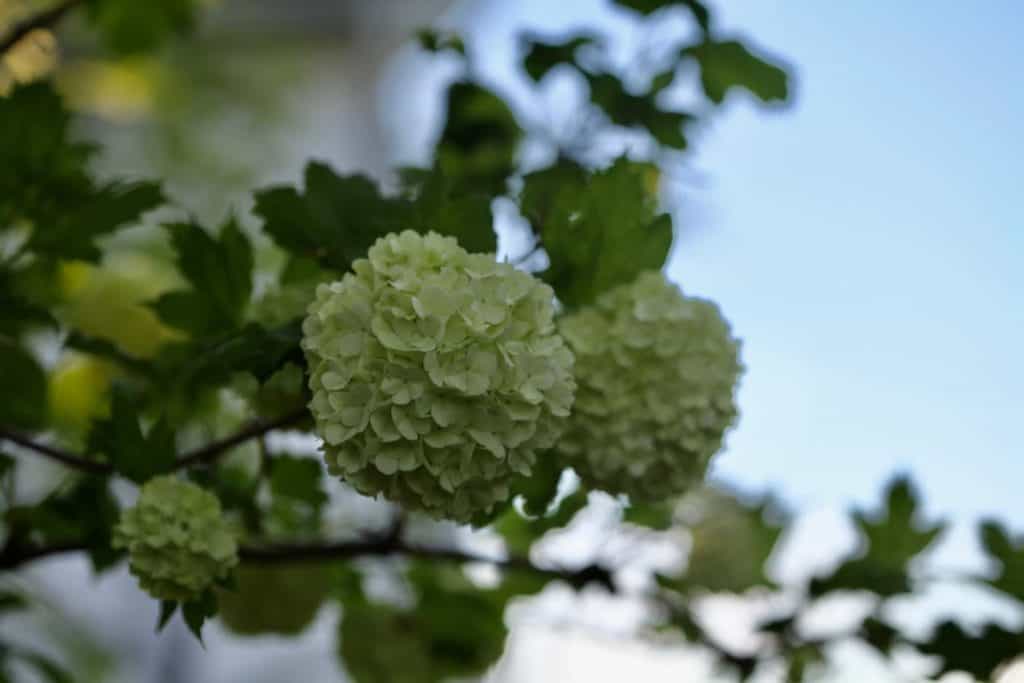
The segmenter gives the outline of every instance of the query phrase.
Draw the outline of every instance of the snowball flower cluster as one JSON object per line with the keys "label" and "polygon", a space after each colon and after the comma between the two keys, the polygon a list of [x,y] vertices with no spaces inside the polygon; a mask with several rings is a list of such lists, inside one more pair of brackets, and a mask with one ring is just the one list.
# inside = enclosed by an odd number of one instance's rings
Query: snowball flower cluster
{"label": "snowball flower cluster", "polygon": [[128,550],[131,573],[137,577],[142,588],[159,600],[187,601],[197,597],[218,579],[225,577],[238,561],[236,540],[222,513],[219,501],[213,494],[192,483],[168,475],[149,480],[142,488],[136,505],[124,511],[113,535],[113,547]]}
{"label": "snowball flower cluster", "polygon": [[742,369],[738,356],[738,344],[714,302],[687,297],[658,272],[647,272],[632,283],[605,292],[594,305],[561,319],[559,328],[576,357],[577,394],[569,429],[557,446],[586,483],[599,489],[629,494],[634,500],[656,500],[682,493],[703,478],[710,458],[720,449],[724,433],[737,416],[733,390]]}
{"label": "snowball flower cluster", "polygon": [[328,469],[366,495],[379,495],[434,516],[462,522],[472,521],[509,497],[509,483],[516,474],[529,474],[539,451],[552,447],[564,427],[574,397],[573,358],[553,324],[553,292],[548,286],[489,255],[467,253],[453,238],[407,231],[380,238],[340,281],[319,286],[304,323],[302,345],[309,363],[311,404]]}

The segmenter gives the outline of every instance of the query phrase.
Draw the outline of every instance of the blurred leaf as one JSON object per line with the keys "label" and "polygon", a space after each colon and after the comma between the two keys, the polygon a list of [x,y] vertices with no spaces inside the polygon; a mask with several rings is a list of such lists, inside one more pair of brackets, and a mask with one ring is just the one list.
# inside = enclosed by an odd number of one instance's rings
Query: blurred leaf
{"label": "blurred leaf", "polygon": [[269,461],[269,477],[271,496],[271,512],[274,522],[282,531],[316,533],[320,528],[321,511],[329,498],[323,488],[323,468],[318,459],[283,455],[274,455]]}
{"label": "blurred leaf", "polygon": [[9,338],[0,335],[0,379],[0,419],[0,424],[28,429],[37,429],[45,423],[47,415],[47,386],[45,374],[31,354]]}
{"label": "blurred leaf", "polygon": [[203,645],[202,628],[206,620],[217,615],[217,600],[213,589],[207,589],[200,597],[195,600],[183,603],[182,612],[186,625],[198,641]]}
{"label": "blurred leaf", "polygon": [[74,683],[74,680],[68,672],[50,658],[41,654],[30,652],[20,651],[17,656],[32,667],[44,681],[51,683]]}
{"label": "blurred leaf", "polygon": [[173,378],[179,387],[194,390],[200,387],[216,386],[226,382],[237,372],[249,372],[262,383],[290,360],[303,363],[299,342],[301,338],[301,325],[297,322],[270,329],[251,323],[236,331],[216,338],[197,343],[168,346],[161,359],[163,373]]}
{"label": "blurred leaf", "polygon": [[296,635],[304,631],[314,620],[330,589],[332,572],[329,564],[315,561],[278,566],[258,566],[242,565],[235,571],[238,585],[235,591],[219,591],[219,616],[222,623],[234,633],[242,635],[256,635],[272,633],[282,635]]}
{"label": "blurred leaf", "polygon": [[[376,603],[346,601],[340,631],[340,655],[349,674],[359,683],[386,681],[390,683],[434,683],[454,677],[462,678],[481,675],[502,654],[506,632],[503,617],[505,598],[494,591],[478,588],[466,580],[460,571],[449,566],[432,563],[414,563],[408,578],[417,597],[417,604],[409,610]],[[387,647],[367,647],[366,643],[387,643]]]}
{"label": "blurred leaf", "polygon": [[659,144],[681,150],[686,148],[687,142],[684,132],[684,125],[693,120],[693,115],[684,112],[666,111],[657,106],[654,92],[638,95],[627,92],[623,83],[618,77],[608,74],[586,74],[590,89],[590,98],[608,117],[615,124],[626,127],[639,127],[645,129]]}
{"label": "blurred leaf", "polygon": [[352,261],[365,255],[376,239],[391,232],[403,229],[407,208],[404,203],[382,197],[373,181],[361,175],[339,176],[325,164],[311,161],[305,169],[305,195],[290,187],[271,187],[255,193],[255,213],[263,218],[265,230],[279,246],[296,255],[320,260],[325,266],[341,271],[348,271]]}
{"label": "blurred leaf", "polygon": [[717,41],[708,39],[701,43],[684,49],[681,55],[693,57],[699,66],[702,86],[707,97],[716,104],[721,104],[730,89],[739,88],[746,90],[763,102],[785,102],[789,95],[787,72],[780,66],[755,55],[743,44],[735,40]]}
{"label": "blurred leaf", "polygon": [[67,197],[59,204],[64,208],[44,223],[38,221],[26,247],[34,252],[64,259],[98,260],[101,253],[94,243],[96,238],[138,221],[141,215],[165,203],[159,184],[150,182],[134,182],[130,183],[111,183],[75,198]]}
{"label": "blurred leaf", "polygon": [[835,590],[867,590],[885,596],[911,591],[907,565],[919,554],[925,550],[939,537],[946,527],[945,521],[929,523],[920,519],[919,500],[910,480],[903,476],[892,481],[887,487],[885,508],[869,515],[861,511],[853,512],[854,521],[862,535],[863,547],[860,555],[843,563],[830,576],[812,579],[809,590],[814,597]]}
{"label": "blurred leaf", "polygon": [[773,587],[773,583],[766,575],[765,568],[774,551],[787,522],[787,515],[770,495],[750,500],[729,492],[710,489],[693,495],[687,502],[699,510],[690,525],[691,544],[685,574],[677,579],[660,578],[658,582],[665,587],[684,593],[696,589],[718,592],[740,593],[756,586]]}
{"label": "blurred leaf", "polygon": [[9,543],[15,545],[81,543],[87,548],[95,571],[101,571],[113,565],[121,555],[110,547],[110,536],[112,527],[119,519],[119,509],[117,502],[110,491],[107,478],[93,476],[79,478],[71,487],[56,491],[35,505],[13,507],[6,512],[10,531]]}
{"label": "blurred leaf", "polygon": [[899,642],[899,632],[896,628],[881,620],[874,617],[869,617],[862,625],[860,631],[861,638],[883,655],[889,655],[892,651],[893,647]]}
{"label": "blurred leaf", "polygon": [[22,594],[12,591],[4,589],[0,589],[0,613],[25,609],[29,605]]}
{"label": "blurred leaf", "polygon": [[195,223],[172,224],[165,226],[170,232],[172,243],[177,253],[178,268],[192,286],[191,291],[176,291],[164,294],[152,306],[166,323],[189,332],[195,337],[204,337],[236,328],[244,318],[252,289],[253,254],[248,238],[242,233],[234,219],[230,219],[221,229],[219,237],[215,239]]}
{"label": "blurred leaf", "polygon": [[149,0],[145,3],[134,0],[88,0],[90,20],[102,35],[107,46],[116,53],[129,54],[154,50],[173,36],[185,33],[194,26],[199,0]]}
{"label": "blurred leaf", "polygon": [[508,509],[494,524],[493,529],[502,536],[510,552],[516,554],[526,554],[532,545],[546,533],[554,529],[566,526],[587,503],[587,492],[582,488],[560,501],[558,505],[545,516],[533,518],[524,517],[513,508]]}
{"label": "blurred leaf", "polygon": [[562,160],[551,167],[526,175],[520,199],[521,211],[541,237],[551,265],[541,276],[553,286],[561,302],[570,307],[592,303],[602,291],[630,282],[642,271],[660,269],[665,262],[672,239],[671,219],[668,214],[656,214],[656,201],[648,191],[645,180],[646,165],[620,158],[609,168],[589,175],[573,163]]}
{"label": "blurred leaf", "polygon": [[599,38],[591,34],[580,34],[567,37],[563,40],[547,41],[533,34],[526,34],[521,37],[521,41],[527,49],[523,62],[523,67],[532,80],[539,81],[551,70],[561,64],[567,64],[578,67],[575,56],[576,52],[580,47],[598,42]]}
{"label": "blurred leaf", "polygon": [[948,672],[959,671],[965,672],[980,680],[988,680],[998,666],[1019,656],[1024,650],[1024,633],[1009,631],[996,624],[990,623],[985,625],[977,635],[969,634],[955,622],[946,621],[939,624],[928,641],[918,644],[917,648],[924,654],[937,655],[943,659],[943,664],[937,675],[942,675]]}
{"label": "blurred leaf", "polygon": [[439,169],[459,187],[478,191],[488,196],[497,196],[505,193],[507,179],[515,170],[516,155],[522,132],[513,114],[503,99],[489,90],[477,84],[468,82],[456,82],[451,85],[446,94],[446,120],[436,150],[436,163]]}
{"label": "blurred leaf", "polygon": [[145,436],[141,430],[133,398],[116,386],[111,397],[110,417],[94,423],[88,438],[88,452],[95,454],[104,454],[116,471],[132,481],[140,484],[157,475],[170,471],[176,461],[174,435],[164,420],[158,421]]}
{"label": "blurred leaf", "polygon": [[995,520],[985,520],[981,525],[980,530],[982,546],[987,554],[999,563],[999,571],[996,576],[984,582],[990,586],[1024,603],[1024,536],[1013,537],[1001,523]]}
{"label": "blurred leaf", "polygon": [[786,683],[803,683],[808,677],[808,669],[824,661],[824,655],[819,645],[807,643],[799,646],[788,651],[786,657]]}
{"label": "blurred leaf", "polygon": [[661,503],[641,504],[631,503],[624,511],[624,522],[642,526],[658,531],[663,531],[671,528],[674,517],[675,504],[669,502],[659,502]]}
{"label": "blurred leaf", "polygon": [[521,495],[523,499],[523,508],[528,515],[535,516],[544,515],[549,509],[556,496],[561,476],[565,469],[564,465],[554,452],[546,452],[540,454],[530,476],[519,476],[513,481],[512,488],[513,495]]}
{"label": "blurred leaf", "polygon": [[0,141],[0,231],[24,221],[33,228],[25,248],[41,254],[62,258],[96,260],[100,253],[94,243],[95,239],[139,218],[141,214],[161,204],[163,197],[158,185],[151,183],[114,183],[97,187],[86,172],[86,163],[95,150],[91,145],[72,142],[68,134],[70,115],[57,95],[49,85],[37,83],[15,88],[9,96],[0,99],[0,130],[5,131]]}
{"label": "blurred leaf", "polygon": [[424,28],[416,31],[416,37],[420,45],[424,50],[435,53],[451,50],[462,56],[466,56],[466,48],[463,39],[456,34],[448,33],[443,33],[435,29],[429,28]]}
{"label": "blurred leaf", "polygon": [[706,33],[710,28],[710,13],[706,6],[698,0],[612,0],[616,4],[631,9],[646,16],[664,8],[680,6],[687,7],[702,30]]}
{"label": "blurred leaf", "polygon": [[[0,270],[0,335],[16,338],[24,329],[32,327],[56,327],[57,323],[52,314],[44,307],[30,300],[18,289],[18,285],[24,282],[24,271],[13,273],[9,271]],[[0,224],[0,231],[4,228]]]}

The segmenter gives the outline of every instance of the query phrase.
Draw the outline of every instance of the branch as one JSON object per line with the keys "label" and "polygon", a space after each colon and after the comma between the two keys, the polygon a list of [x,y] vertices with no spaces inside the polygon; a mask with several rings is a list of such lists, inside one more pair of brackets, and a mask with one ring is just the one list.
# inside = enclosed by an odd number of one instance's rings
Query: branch
{"label": "branch", "polygon": [[0,427],[0,440],[8,440],[36,453],[70,467],[94,474],[107,474],[113,471],[109,463],[93,461],[82,457],[64,449],[35,441],[26,435],[11,429]]}
{"label": "branch", "polygon": [[5,53],[27,35],[36,29],[51,28],[59,22],[64,15],[79,4],[82,0],[67,0],[47,10],[16,24],[7,35],[0,39],[0,54]]}
{"label": "branch", "polygon": [[[317,544],[281,544],[258,546],[244,546],[239,549],[239,558],[244,562],[255,564],[285,564],[297,562],[353,559],[359,557],[384,557],[399,556],[458,563],[482,563],[516,571],[523,571],[563,580],[578,588],[590,583],[597,583],[616,593],[610,570],[598,565],[591,565],[578,569],[537,566],[526,557],[514,556],[504,559],[482,556],[451,548],[437,548],[409,545],[389,535],[370,540]],[[5,547],[0,554],[0,569],[11,570],[34,560],[60,554],[85,550],[86,546],[77,542],[47,546],[28,547],[24,546]]]}
{"label": "branch", "polygon": [[268,421],[256,421],[232,435],[208,444],[185,454],[175,463],[173,470],[179,470],[199,464],[209,464],[232,448],[253,438],[260,437],[269,432],[298,422],[310,414],[305,406],[292,412]]}
{"label": "branch", "polygon": [[[308,410],[304,407],[269,421],[256,421],[229,436],[183,454],[172,467],[172,471],[183,469],[200,464],[205,465],[213,462],[232,448],[253,438],[259,437],[269,432],[298,422],[308,415]],[[93,474],[110,474],[115,472],[110,463],[94,461],[61,448],[39,442],[24,434],[13,429],[0,427],[0,440],[8,440],[38,454],[79,470]]]}

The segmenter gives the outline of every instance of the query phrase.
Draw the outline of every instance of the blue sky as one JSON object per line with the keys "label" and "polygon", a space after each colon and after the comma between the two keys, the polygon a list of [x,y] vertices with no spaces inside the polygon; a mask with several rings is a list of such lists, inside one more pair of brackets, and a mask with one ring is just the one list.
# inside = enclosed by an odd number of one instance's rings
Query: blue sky
{"label": "blue sky", "polygon": [[[797,95],[792,108],[767,113],[739,95],[702,135],[687,169],[678,173],[685,197],[669,274],[687,291],[717,299],[743,339],[748,370],[740,395],[743,418],[716,467],[717,475],[754,487],[772,486],[802,508],[874,501],[882,481],[896,471],[912,470],[926,493],[930,509],[961,518],[994,513],[1024,526],[1019,492],[1024,475],[1018,430],[1024,369],[1019,350],[1024,339],[1024,197],[1015,165],[1024,154],[1024,55],[1017,36],[1024,9],[1017,2],[848,3],[738,1],[713,3],[723,33],[741,33],[795,66]],[[554,3],[531,0],[480,6],[454,20],[472,26],[470,45],[485,72],[504,92],[521,92],[525,81],[511,69],[515,33],[526,26],[555,32],[583,24],[602,27],[624,41],[637,40],[638,31],[601,0]]]}

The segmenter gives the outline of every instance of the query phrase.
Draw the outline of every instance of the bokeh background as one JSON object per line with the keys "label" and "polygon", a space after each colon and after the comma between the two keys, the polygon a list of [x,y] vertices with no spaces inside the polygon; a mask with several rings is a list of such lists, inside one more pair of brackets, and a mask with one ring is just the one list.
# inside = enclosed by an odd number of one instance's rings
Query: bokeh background
{"label": "bokeh background", "polygon": [[[747,373],[739,394],[742,417],[712,475],[749,491],[772,490],[800,514],[771,567],[782,580],[796,580],[832,562],[856,542],[844,513],[851,504],[870,503],[893,472],[912,472],[932,512],[955,522],[930,562],[948,572],[985,568],[971,526],[982,516],[996,515],[1016,527],[1024,526],[1018,429],[1024,370],[1019,351],[1024,338],[1024,207],[1016,165],[1024,151],[1024,55],[1018,38],[1024,8],[1012,0],[886,4],[722,0],[712,3],[723,31],[746,35],[793,67],[796,96],[785,108],[763,109],[738,95],[695,138],[694,150],[662,172],[662,193],[679,226],[667,272],[685,291],[717,299],[743,341]],[[106,146],[101,166],[110,173],[166,176],[174,199],[212,221],[249,210],[251,188],[278,181],[297,182],[309,157],[390,181],[389,168],[427,161],[441,120],[442,90],[459,70],[454,57],[425,53],[410,36],[429,24],[462,33],[480,78],[508,98],[523,120],[545,120],[554,128],[576,115],[571,79],[555,79],[538,96],[516,65],[519,32],[529,29],[553,36],[584,25],[607,32],[624,55],[657,35],[602,0],[291,2],[240,0],[210,4],[195,38],[156,57],[114,61],[99,56],[71,25],[58,78],[86,129]],[[53,611],[38,618],[42,629],[56,629],[103,680],[192,681],[342,680],[335,639],[337,609],[326,607],[301,639],[240,639],[211,624],[205,651],[178,625],[152,638],[153,604],[139,593],[124,569],[94,581],[83,558],[63,558],[40,563],[23,577],[34,592],[52,597]],[[639,608],[610,597],[554,587],[506,615],[513,627],[505,656],[488,681],[713,681],[709,661],[683,647],[658,647],[630,638]],[[1015,612],[981,591],[941,587],[907,604],[904,617],[912,629],[954,605],[976,618],[1019,619]],[[922,680],[925,663],[907,660],[895,674],[854,646],[839,651],[834,681]],[[716,624],[742,641],[744,614],[764,606],[738,600],[717,605]],[[550,550],[570,554],[600,541],[601,525],[595,521]],[[830,605],[820,619],[838,622],[858,608],[854,601]],[[497,209],[505,249],[515,247],[515,220]],[[668,16],[654,33],[686,30],[685,17]],[[545,159],[543,146],[524,151],[526,162]],[[356,501],[348,508],[375,515],[372,504]],[[687,103],[693,94],[680,90],[671,96]],[[608,142],[628,152],[631,139]]]}

